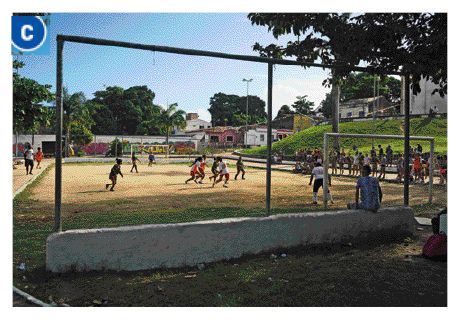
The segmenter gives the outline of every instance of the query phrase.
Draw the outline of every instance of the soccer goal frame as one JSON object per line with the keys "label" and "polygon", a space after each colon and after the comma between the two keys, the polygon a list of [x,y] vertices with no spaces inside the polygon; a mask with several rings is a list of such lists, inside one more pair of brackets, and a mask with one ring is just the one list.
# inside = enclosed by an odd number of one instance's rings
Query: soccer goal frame
{"label": "soccer goal frame", "polygon": [[[324,133],[324,166],[323,189],[323,198],[324,208],[327,208],[327,183],[328,179],[329,159],[329,137],[338,137],[359,138],[357,139],[365,138],[380,139],[401,140],[405,140],[406,136],[394,135],[386,135],[364,134],[356,134],[334,133]],[[434,164],[434,137],[416,136],[409,136],[409,140],[430,141],[430,156],[432,164]],[[432,203],[433,185],[433,179],[434,165],[430,165],[429,174],[429,199],[428,203],[431,204]],[[405,159],[409,155],[404,154]]]}
{"label": "soccer goal frame", "polygon": [[[151,152],[155,155],[162,154],[169,155],[171,146],[169,145],[163,145],[149,144],[133,143],[131,144],[130,155],[132,156],[134,151],[135,152],[144,152],[147,154]],[[140,148],[142,150],[140,151],[136,150],[136,148]],[[160,152],[157,151],[161,150],[160,151]]]}
{"label": "soccer goal frame", "polygon": [[[136,49],[154,52],[163,52],[175,54],[219,58],[242,61],[263,63],[267,65],[267,132],[270,137],[272,133],[272,106],[273,84],[273,69],[275,65],[286,65],[308,67],[315,67],[356,71],[393,75],[399,75],[410,78],[409,71],[403,70],[404,72],[392,70],[387,70],[377,67],[363,67],[346,64],[325,64],[276,58],[231,54],[217,52],[170,47],[143,44],[94,38],[58,34],[56,37],[57,46],[56,47],[56,141],[62,141],[62,119],[63,115],[62,98],[63,74],[63,48],[65,42],[81,43],[92,45],[120,47],[131,49]],[[55,223],[54,232],[61,232],[62,172],[62,147],[60,143],[56,143],[55,195]],[[266,175],[266,194],[265,217],[270,216],[271,193],[271,162],[267,160]],[[405,143],[405,151],[409,147],[407,138],[409,135],[409,109],[410,101],[406,93],[404,102],[405,118],[405,134],[406,138]],[[271,154],[272,138],[267,141],[267,159],[271,159]],[[405,92],[409,92],[409,81],[405,81]]]}

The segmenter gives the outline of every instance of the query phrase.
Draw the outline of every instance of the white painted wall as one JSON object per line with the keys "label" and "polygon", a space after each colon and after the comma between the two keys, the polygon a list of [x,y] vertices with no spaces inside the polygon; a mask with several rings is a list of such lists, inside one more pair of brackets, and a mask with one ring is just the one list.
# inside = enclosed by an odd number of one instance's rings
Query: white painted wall
{"label": "white painted wall", "polygon": [[239,257],[245,254],[254,254],[284,248],[307,245],[347,242],[354,242],[372,237],[384,237],[407,234],[413,232],[414,218],[413,210],[408,207],[392,207],[382,209],[375,213],[361,210],[288,214],[257,218],[234,218],[186,223],[149,225],[87,230],[73,230],[50,235],[46,242],[46,268],[53,272],[111,269],[112,270],[140,270],[157,268],[191,266]]}
{"label": "white painted wall", "polygon": [[437,106],[439,113],[447,113],[447,95],[443,98],[437,93],[433,95],[431,94],[434,89],[438,87],[434,83],[430,81],[426,81],[426,79],[422,79],[420,82],[421,92],[416,95],[413,94],[411,89],[411,94],[410,107],[412,114],[428,114],[430,107]]}

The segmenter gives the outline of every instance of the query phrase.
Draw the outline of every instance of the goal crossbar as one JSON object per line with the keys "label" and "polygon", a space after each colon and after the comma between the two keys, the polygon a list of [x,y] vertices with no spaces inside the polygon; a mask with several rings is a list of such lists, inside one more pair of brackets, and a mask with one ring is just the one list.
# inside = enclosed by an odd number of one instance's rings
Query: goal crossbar
{"label": "goal crossbar", "polygon": [[[328,138],[332,137],[365,138],[385,139],[398,140],[404,140],[406,136],[394,135],[386,135],[364,134],[356,134],[334,133],[324,133],[324,166],[323,189],[323,196],[324,208],[327,208],[327,185],[328,177],[329,161]],[[434,158],[434,137],[418,136],[409,136],[409,140],[430,141],[430,154],[431,162],[429,172],[429,203],[432,203],[433,186]],[[404,159],[409,156],[406,154],[404,154]]]}

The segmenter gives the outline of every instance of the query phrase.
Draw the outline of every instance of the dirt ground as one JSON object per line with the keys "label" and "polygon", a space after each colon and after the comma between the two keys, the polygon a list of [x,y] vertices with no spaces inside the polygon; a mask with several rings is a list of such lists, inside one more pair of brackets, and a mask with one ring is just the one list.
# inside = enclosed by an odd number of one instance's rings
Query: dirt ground
{"label": "dirt ground", "polygon": [[[236,168],[230,167],[230,179],[228,188],[223,188],[222,182],[213,187],[208,177],[210,169],[206,168],[207,175],[202,184],[197,184],[192,181],[185,185],[185,180],[190,177],[188,164],[159,164],[149,167],[143,162],[138,167],[139,173],[130,173],[131,164],[124,164],[121,169],[124,177],[119,176],[113,193],[106,189],[105,185],[110,182],[108,177],[112,164],[63,164],[62,187],[62,215],[102,212],[106,207],[124,202],[127,210],[160,210],[194,208],[232,207],[259,211],[265,209],[266,193],[266,175],[264,170],[246,168],[245,180],[234,180]],[[309,211],[322,209],[322,188],[318,195],[318,205],[313,205],[312,186],[309,186],[310,176],[277,171],[272,171],[272,210],[304,210]],[[344,177],[333,177],[331,190],[335,203],[328,206],[333,209],[345,209],[347,203],[354,201],[356,178]],[[52,168],[33,189],[29,199],[36,200],[46,205],[54,205],[55,168]],[[402,205],[403,201],[403,184],[381,182],[384,196],[382,206]],[[410,187],[410,203],[426,203],[428,199],[428,186],[414,185]],[[447,195],[445,186],[434,185],[434,200],[446,199]],[[236,161],[228,160],[229,165],[233,165]]]}

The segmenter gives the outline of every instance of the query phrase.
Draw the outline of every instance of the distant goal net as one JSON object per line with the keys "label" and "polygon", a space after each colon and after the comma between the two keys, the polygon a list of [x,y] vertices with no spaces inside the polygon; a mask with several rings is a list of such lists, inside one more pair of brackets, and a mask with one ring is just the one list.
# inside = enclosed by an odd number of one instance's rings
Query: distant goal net
{"label": "distant goal net", "polygon": [[151,154],[155,155],[166,155],[164,156],[171,154],[173,150],[172,145],[167,146],[169,145],[147,144],[131,144],[130,157],[134,154],[139,157],[146,158]]}

